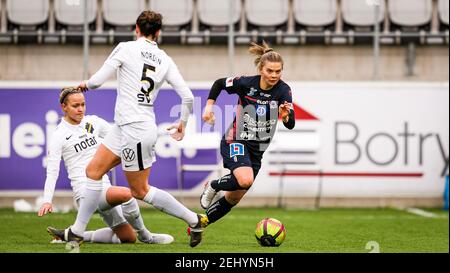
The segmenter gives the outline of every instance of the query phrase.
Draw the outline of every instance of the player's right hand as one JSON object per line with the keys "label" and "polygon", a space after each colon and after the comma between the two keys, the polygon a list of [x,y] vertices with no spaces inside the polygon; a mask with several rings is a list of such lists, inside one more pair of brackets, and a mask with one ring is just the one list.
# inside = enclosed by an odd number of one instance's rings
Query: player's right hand
{"label": "player's right hand", "polygon": [[38,213],[38,216],[41,217],[46,214],[52,212],[52,205],[53,204],[45,202],[47,203],[42,204],[42,205]]}
{"label": "player's right hand", "polygon": [[87,85],[85,81],[84,81],[80,83],[76,88],[81,91],[84,92],[86,92],[88,89]]}
{"label": "player's right hand", "polygon": [[212,112],[212,107],[207,106],[205,109],[204,113],[202,117],[203,121],[211,125],[214,125],[215,121],[215,116],[213,110]]}
{"label": "player's right hand", "polygon": [[185,134],[185,123],[184,123],[180,121],[178,124],[174,124],[167,128],[167,131],[169,131],[170,136],[177,141],[181,141],[184,138]]}

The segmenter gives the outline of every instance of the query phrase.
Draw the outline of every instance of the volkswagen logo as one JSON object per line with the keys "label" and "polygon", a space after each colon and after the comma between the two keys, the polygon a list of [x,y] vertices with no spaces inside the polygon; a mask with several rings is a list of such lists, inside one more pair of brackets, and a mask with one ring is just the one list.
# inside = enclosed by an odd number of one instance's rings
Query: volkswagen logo
{"label": "volkswagen logo", "polygon": [[127,148],[122,151],[122,155],[123,159],[127,162],[132,162],[135,158],[135,152],[131,149]]}

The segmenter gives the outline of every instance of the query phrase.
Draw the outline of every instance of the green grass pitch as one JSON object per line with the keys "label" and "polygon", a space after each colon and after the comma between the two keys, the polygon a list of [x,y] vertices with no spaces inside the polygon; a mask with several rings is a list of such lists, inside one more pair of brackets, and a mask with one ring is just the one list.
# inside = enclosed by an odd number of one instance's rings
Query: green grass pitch
{"label": "green grass pitch", "polygon": [[[188,246],[188,239],[185,222],[152,209],[142,209],[143,218],[148,228],[154,232],[173,234],[175,241],[172,245],[149,245],[141,243],[119,245],[86,243],[81,246],[80,253],[124,252],[135,253],[139,252],[150,253],[340,253],[366,253],[370,251],[369,242],[376,242],[381,253],[394,253],[449,252],[449,226],[448,211],[436,210],[426,210],[434,213],[437,217],[429,218],[394,209],[338,209],[298,210],[263,208],[256,209],[236,208],[220,221],[208,227],[201,245],[193,249]],[[16,213],[9,209],[0,209],[0,232],[1,236],[0,253],[10,252],[29,253],[45,252],[54,253],[66,253],[65,244],[50,244],[51,237],[47,233],[45,228],[49,225],[62,228],[72,224],[76,216],[75,212],[64,214],[54,213],[41,218],[37,217],[35,213]],[[288,233],[285,241],[279,248],[264,248],[258,245],[254,236],[256,224],[265,217],[275,218],[283,222]],[[96,213],[88,226],[89,230],[105,227],[102,221]]]}

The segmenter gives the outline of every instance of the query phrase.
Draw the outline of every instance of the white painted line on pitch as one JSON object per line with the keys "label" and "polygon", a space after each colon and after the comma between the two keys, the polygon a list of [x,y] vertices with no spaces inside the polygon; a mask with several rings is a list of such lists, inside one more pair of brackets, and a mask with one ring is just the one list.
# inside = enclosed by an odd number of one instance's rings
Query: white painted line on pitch
{"label": "white painted line on pitch", "polygon": [[438,218],[438,215],[437,215],[433,213],[429,212],[416,208],[407,208],[406,211],[413,214],[428,218]]}

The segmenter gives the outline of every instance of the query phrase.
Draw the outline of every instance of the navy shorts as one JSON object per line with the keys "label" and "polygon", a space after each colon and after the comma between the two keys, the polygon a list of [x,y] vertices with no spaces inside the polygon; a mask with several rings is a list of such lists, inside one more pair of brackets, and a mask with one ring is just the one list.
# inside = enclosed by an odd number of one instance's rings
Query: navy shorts
{"label": "navy shorts", "polygon": [[255,179],[261,167],[261,161],[263,157],[263,152],[257,150],[253,148],[245,142],[239,141],[233,141],[232,143],[228,143],[226,140],[222,139],[221,144],[221,154],[223,158],[223,163],[224,167],[228,169],[232,172],[236,169],[240,167],[252,167],[254,174]]}

